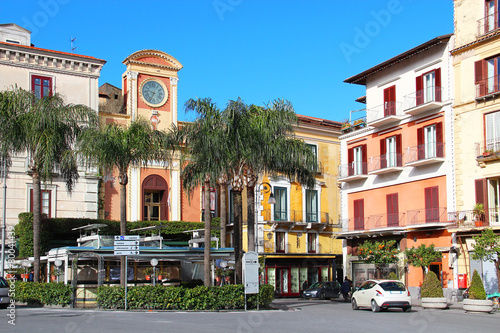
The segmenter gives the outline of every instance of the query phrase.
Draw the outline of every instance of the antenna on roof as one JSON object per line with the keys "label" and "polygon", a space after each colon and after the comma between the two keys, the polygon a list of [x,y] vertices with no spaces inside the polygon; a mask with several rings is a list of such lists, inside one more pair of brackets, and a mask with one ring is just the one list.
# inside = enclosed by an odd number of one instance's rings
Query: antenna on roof
{"label": "antenna on roof", "polygon": [[76,46],[74,46],[74,41],[76,40],[76,36],[75,38],[71,37],[70,41],[71,47],[71,53],[73,53],[73,52],[76,48]]}

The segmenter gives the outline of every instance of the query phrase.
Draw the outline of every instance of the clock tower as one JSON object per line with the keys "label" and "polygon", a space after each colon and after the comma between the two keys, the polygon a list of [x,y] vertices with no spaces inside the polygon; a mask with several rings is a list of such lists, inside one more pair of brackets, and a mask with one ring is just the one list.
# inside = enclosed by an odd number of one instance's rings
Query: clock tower
{"label": "clock tower", "polygon": [[[159,130],[169,130],[172,124],[177,124],[177,96],[178,72],[183,67],[180,62],[168,54],[157,50],[141,50],[130,55],[123,62],[126,66],[126,70],[122,77],[122,92],[127,113],[121,117],[122,121],[130,122],[141,118],[151,122],[152,127]],[[195,221],[199,220],[199,216],[188,216],[181,205],[184,200],[180,200],[184,195],[181,188],[179,160],[173,160],[168,167],[157,161],[150,161],[147,166],[129,168],[129,182],[127,190],[127,221],[151,220],[162,221],[177,221],[182,219]],[[109,194],[113,196],[111,190]]]}

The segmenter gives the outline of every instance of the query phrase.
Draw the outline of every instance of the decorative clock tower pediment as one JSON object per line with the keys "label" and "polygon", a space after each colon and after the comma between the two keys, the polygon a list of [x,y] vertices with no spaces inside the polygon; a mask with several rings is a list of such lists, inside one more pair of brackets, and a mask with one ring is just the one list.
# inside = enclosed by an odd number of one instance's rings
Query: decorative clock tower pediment
{"label": "decorative clock tower pediment", "polygon": [[125,96],[127,103],[127,109],[133,120],[139,117],[145,118],[150,121],[155,128],[162,129],[167,129],[173,124],[177,124],[177,93],[178,71],[183,68],[182,64],[173,57],[163,52],[156,50],[142,50],[134,53],[127,57],[123,62],[127,67],[127,71],[123,76],[123,87]]}

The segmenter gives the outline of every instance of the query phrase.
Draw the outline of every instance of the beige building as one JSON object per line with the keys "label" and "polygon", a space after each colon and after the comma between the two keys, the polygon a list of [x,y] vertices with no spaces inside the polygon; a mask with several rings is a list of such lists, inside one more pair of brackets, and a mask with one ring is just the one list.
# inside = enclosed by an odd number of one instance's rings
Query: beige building
{"label": "beige building", "polygon": [[[474,250],[471,237],[487,227],[493,228],[496,232],[500,232],[500,103],[500,39],[499,1],[488,0],[454,0],[455,33],[456,38],[454,47],[451,52],[455,74],[454,139],[456,164],[455,175],[457,212],[450,218],[456,221],[455,227],[449,231],[453,233],[453,241],[459,252],[458,266],[459,282],[469,280],[475,268],[481,273],[487,293],[498,291],[496,274],[492,263],[470,260],[468,253]],[[478,204],[482,204],[485,213],[477,214],[473,209]]]}
{"label": "beige building", "polygon": [[[98,107],[98,78],[105,61],[97,58],[45,49],[32,46],[30,32],[15,24],[0,24],[0,90],[6,90],[16,85],[26,90],[32,91],[40,97],[58,93],[64,96],[66,103],[83,104],[97,111]],[[82,168],[80,172],[80,178],[71,195],[67,192],[65,182],[57,176],[51,183],[42,185],[42,208],[44,213],[51,217],[74,217],[97,218],[98,194],[98,178],[88,173]],[[30,211],[32,206],[31,200],[32,180],[28,172],[28,159],[24,153],[15,157],[7,179],[6,221],[9,226],[17,224],[19,213]],[[3,210],[3,199],[0,203],[0,210]]]}

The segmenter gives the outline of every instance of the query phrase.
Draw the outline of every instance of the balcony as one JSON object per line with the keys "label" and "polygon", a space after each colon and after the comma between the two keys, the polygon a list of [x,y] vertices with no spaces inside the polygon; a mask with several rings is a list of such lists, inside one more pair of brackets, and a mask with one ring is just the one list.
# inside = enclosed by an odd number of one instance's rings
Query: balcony
{"label": "balcony", "polygon": [[478,142],[475,143],[476,149],[476,160],[482,162],[500,159],[500,138],[496,138],[496,139]]}
{"label": "balcony", "polygon": [[500,16],[500,12],[494,12],[478,20],[477,21],[477,29],[476,38],[478,38],[486,35],[499,29],[500,28],[499,21]]}
{"label": "balcony", "polygon": [[500,75],[496,75],[476,82],[476,100],[483,100],[496,97],[496,96],[500,95]]}
{"label": "balcony", "polygon": [[404,166],[411,166],[415,167],[437,163],[443,162],[445,160],[444,155],[444,143],[440,142],[434,143],[433,142],[407,148],[407,161]]}
{"label": "balcony", "polygon": [[382,127],[390,124],[399,122],[406,115],[401,112],[402,107],[402,103],[398,102],[387,102],[383,104],[373,108],[367,109],[367,122],[368,126],[377,127]]}
{"label": "balcony", "polygon": [[413,227],[420,226],[420,227],[440,225],[444,223],[449,223],[446,207],[435,207],[437,208],[410,210],[407,211],[407,227]]}
{"label": "balcony", "polygon": [[343,231],[349,231],[347,232],[358,231],[382,231],[387,230],[404,228],[406,225],[405,216],[407,215],[404,213],[396,213],[392,214],[384,214],[370,215],[369,217],[357,218],[350,218],[343,221]]}
{"label": "balcony", "polygon": [[405,106],[404,113],[415,116],[425,113],[429,111],[440,109],[444,103],[442,102],[443,88],[441,87],[429,87],[429,88],[422,90],[417,91],[404,97],[405,102]]}
{"label": "balcony", "polygon": [[352,162],[347,164],[341,165],[339,167],[339,173],[338,180],[343,182],[347,182],[352,181],[368,178],[367,167],[367,162]]}
{"label": "balcony", "polygon": [[385,154],[378,156],[371,157],[369,160],[369,168],[368,175],[379,175],[389,173],[398,172],[403,170],[402,158],[402,154],[394,153]]}
{"label": "balcony", "polygon": [[448,220],[452,223],[451,228],[466,229],[485,227],[490,227],[494,225],[498,226],[500,222],[500,208],[492,208],[487,210],[486,210],[484,215],[478,216],[474,214],[473,210],[466,210],[448,213]]}
{"label": "balcony", "polygon": [[264,221],[268,222],[288,224],[292,225],[299,223],[306,224],[304,223],[329,224],[333,224],[333,223],[328,212],[321,212],[317,213],[300,210],[278,211],[268,209],[262,210],[262,214]]}

